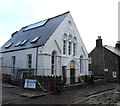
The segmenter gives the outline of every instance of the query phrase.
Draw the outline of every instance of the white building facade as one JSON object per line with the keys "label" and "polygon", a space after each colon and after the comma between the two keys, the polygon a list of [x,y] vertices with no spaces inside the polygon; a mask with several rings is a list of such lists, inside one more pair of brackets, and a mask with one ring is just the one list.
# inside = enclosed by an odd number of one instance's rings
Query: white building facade
{"label": "white building facade", "polygon": [[[33,69],[33,74],[38,76],[42,75],[47,76],[61,76],[67,85],[71,83],[78,82],[78,77],[88,75],[88,54],[83,42],[78,31],[70,13],[71,12],[68,12],[63,14],[49,19],[44,23],[44,21],[41,23],[37,25],[36,23],[28,26],[15,33],[11,39],[4,45],[3,46],[1,61],[3,67],[2,69],[2,73],[12,74],[10,75],[22,78],[25,72],[25,71],[20,72],[18,76],[16,76],[16,69],[22,70],[27,69]],[[34,37],[35,38],[30,40],[29,36],[32,32],[29,31],[38,30],[41,28],[40,30],[42,30]],[[22,33],[26,34],[24,40],[18,40],[22,42],[20,43],[18,42],[16,43],[17,36],[22,36],[22,34],[20,33]],[[54,25],[57,20],[60,21],[55,30],[51,33],[51,27],[54,27]],[[44,35],[44,31],[48,31],[47,34]],[[42,45],[38,44],[39,42],[43,42]],[[52,25],[50,27],[49,25],[51,21]],[[50,32],[51,34],[52,35],[47,36]],[[45,27],[48,27],[44,29],[41,29]],[[33,36],[35,35],[34,33]],[[38,35],[41,34],[40,36]],[[45,41],[43,40],[46,39]]]}

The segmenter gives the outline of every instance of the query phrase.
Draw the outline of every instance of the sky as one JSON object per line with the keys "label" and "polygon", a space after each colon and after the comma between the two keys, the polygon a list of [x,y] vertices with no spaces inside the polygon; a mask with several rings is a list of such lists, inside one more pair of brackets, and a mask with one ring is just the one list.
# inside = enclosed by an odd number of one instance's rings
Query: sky
{"label": "sky", "polygon": [[14,31],[18,31],[23,27],[32,24],[45,19],[50,18],[68,11],[70,11],[70,12],[79,32],[81,37],[88,52],[89,53],[93,50],[96,44],[96,39],[100,36],[101,36],[103,40],[103,44],[106,45],[115,46],[115,45],[118,40],[118,4],[119,0],[0,0],[0,47],[6,42],[10,39],[12,33],[16,32]]}

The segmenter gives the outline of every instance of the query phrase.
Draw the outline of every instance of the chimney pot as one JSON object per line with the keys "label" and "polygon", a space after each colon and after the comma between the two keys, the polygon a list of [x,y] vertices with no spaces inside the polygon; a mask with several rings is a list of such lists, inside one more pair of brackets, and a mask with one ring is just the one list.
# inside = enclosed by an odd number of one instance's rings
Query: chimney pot
{"label": "chimney pot", "polygon": [[120,41],[117,41],[117,44],[120,44]]}
{"label": "chimney pot", "polygon": [[102,41],[101,36],[98,36],[98,39],[96,41],[96,47],[102,47]]}
{"label": "chimney pot", "polygon": [[115,47],[120,49],[120,41],[117,41],[116,45],[117,46]]}
{"label": "chimney pot", "polygon": [[98,39],[101,39],[101,36],[98,36]]}

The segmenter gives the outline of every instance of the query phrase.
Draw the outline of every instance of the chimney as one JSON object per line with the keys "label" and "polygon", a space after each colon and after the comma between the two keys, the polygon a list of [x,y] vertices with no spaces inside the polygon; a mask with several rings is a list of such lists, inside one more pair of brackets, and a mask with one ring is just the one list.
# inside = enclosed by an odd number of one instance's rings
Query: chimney
{"label": "chimney", "polygon": [[102,47],[102,41],[101,36],[98,36],[98,39],[96,41],[96,47]]}
{"label": "chimney", "polygon": [[120,41],[117,41],[116,45],[117,46],[115,47],[120,49]]}

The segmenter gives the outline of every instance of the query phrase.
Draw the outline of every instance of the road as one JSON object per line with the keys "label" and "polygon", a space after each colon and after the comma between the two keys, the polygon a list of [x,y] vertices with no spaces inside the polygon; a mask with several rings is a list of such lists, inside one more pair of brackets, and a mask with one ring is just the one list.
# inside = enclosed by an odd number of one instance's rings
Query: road
{"label": "road", "polygon": [[[112,104],[118,106],[120,105],[120,84],[107,83],[106,85],[100,85],[84,86],[83,88],[77,89],[75,88],[71,90],[67,90],[67,89],[62,92],[62,93],[58,95],[54,94],[49,94],[39,91],[33,90],[29,90],[21,88],[15,88],[9,87],[11,88],[3,87],[2,88],[2,103],[5,104]],[[18,95],[23,93],[28,93],[41,94],[41,96],[35,98],[21,97],[22,96]]]}

